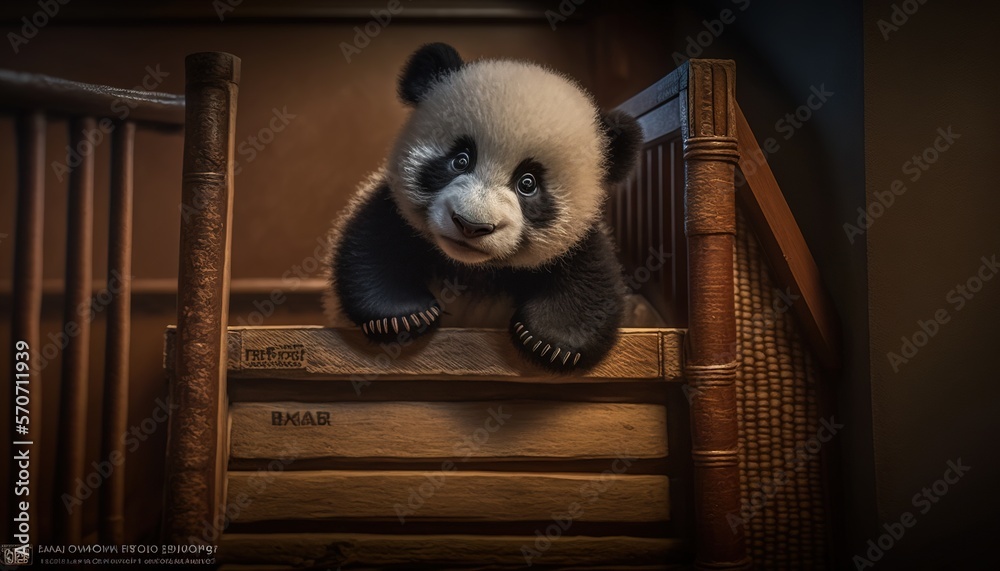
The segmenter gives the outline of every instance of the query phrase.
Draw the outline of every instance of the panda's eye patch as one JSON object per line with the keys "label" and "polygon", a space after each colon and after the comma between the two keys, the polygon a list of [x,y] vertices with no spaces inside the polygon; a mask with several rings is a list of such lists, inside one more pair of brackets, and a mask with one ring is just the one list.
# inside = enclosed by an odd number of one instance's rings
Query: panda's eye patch
{"label": "panda's eye patch", "polygon": [[522,195],[527,197],[536,194],[538,190],[538,185],[535,176],[531,173],[525,173],[521,175],[516,184],[517,191]]}
{"label": "panda's eye patch", "polygon": [[451,162],[451,165],[454,170],[460,172],[465,172],[470,168],[472,160],[470,155],[467,151],[463,151],[454,156]]}
{"label": "panda's eye patch", "polygon": [[546,183],[551,182],[550,173],[543,164],[533,158],[526,158],[519,163],[510,174],[509,187],[518,199],[521,212],[528,225],[537,229],[550,227],[559,216],[560,210],[556,197]]}
{"label": "panda's eye patch", "polygon": [[416,190],[422,194],[429,195],[436,193],[450,184],[461,175],[471,172],[476,168],[477,154],[476,142],[469,136],[461,136],[456,139],[449,149],[430,159],[422,161],[419,167],[417,178]]}
{"label": "panda's eye patch", "polygon": [[536,196],[539,192],[545,188],[545,180],[547,171],[544,166],[534,159],[529,158],[524,160],[514,169],[510,182],[511,187],[522,197],[527,198]]}

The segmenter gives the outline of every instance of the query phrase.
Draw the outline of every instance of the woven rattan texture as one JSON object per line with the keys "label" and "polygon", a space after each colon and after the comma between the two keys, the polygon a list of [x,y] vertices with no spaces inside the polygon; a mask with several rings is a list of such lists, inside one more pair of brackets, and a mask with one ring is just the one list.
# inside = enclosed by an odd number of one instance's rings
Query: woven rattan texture
{"label": "woven rattan texture", "polygon": [[798,332],[798,325],[790,308],[789,293],[777,290],[762,251],[741,213],[738,222],[735,269],[739,367],[737,377],[742,513],[730,519],[733,526],[745,525],[749,551],[758,570],[827,569],[829,550],[821,461],[823,451],[820,410],[818,400],[817,370]]}

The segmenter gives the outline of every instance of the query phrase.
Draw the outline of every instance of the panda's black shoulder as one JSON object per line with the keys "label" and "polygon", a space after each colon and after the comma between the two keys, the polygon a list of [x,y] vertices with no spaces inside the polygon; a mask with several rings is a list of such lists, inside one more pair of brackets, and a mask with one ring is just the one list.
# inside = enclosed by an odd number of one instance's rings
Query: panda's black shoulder
{"label": "panda's black shoulder", "polygon": [[605,228],[601,225],[595,223],[575,245],[562,254],[536,269],[512,272],[510,283],[515,292],[528,293],[534,289],[550,286],[580,288],[582,296],[590,297],[591,292],[599,292],[599,297],[622,288],[621,267],[616,254],[613,243]]}
{"label": "panda's black shoulder", "polygon": [[[400,212],[387,183],[383,182],[369,192],[351,216],[342,230],[337,249],[335,272],[350,264],[359,264],[370,267],[388,263],[398,263],[403,259],[408,264],[425,264],[437,261],[432,246],[413,228],[409,224]],[[383,260],[362,259],[363,253],[373,251],[397,252],[399,257]]]}

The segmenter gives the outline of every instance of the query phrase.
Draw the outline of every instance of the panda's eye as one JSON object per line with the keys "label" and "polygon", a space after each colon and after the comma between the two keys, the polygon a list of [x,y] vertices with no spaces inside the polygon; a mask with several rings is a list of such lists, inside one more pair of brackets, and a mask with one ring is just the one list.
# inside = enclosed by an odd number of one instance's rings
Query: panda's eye
{"label": "panda's eye", "polygon": [[535,195],[538,190],[538,184],[534,175],[530,173],[526,173],[521,175],[516,184],[517,192],[526,197]]}
{"label": "panda's eye", "polygon": [[453,158],[451,164],[452,168],[459,172],[464,172],[470,167],[471,163],[471,158],[468,152],[461,152]]}

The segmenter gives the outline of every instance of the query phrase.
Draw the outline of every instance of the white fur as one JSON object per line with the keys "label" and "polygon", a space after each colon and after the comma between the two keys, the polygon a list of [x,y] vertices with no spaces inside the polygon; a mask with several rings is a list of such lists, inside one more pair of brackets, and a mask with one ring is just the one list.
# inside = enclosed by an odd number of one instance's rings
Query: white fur
{"label": "white fur", "polygon": [[[559,257],[580,240],[598,218],[604,195],[606,137],[600,127],[598,109],[588,94],[569,78],[534,64],[500,60],[480,60],[468,64],[439,81],[413,111],[390,156],[385,175],[406,220],[452,258],[471,264],[487,263],[515,267],[536,267]],[[525,158],[533,158],[546,167],[545,191],[554,195],[559,214],[549,228],[528,231],[510,180],[515,167]],[[429,159],[444,157],[453,143],[464,134],[473,138],[478,148],[474,172],[460,177],[428,201],[416,191],[421,168]],[[444,237],[461,238],[450,217],[455,209],[471,220],[496,224],[498,229],[491,234],[475,239],[475,245],[487,253],[483,254],[455,246]],[[418,211],[421,206],[430,207],[427,219]]]}
{"label": "white fur", "polygon": [[[385,167],[371,176],[334,223],[327,240],[328,256],[324,269],[330,285],[323,294],[324,313],[330,326],[350,326],[335,293],[335,277],[331,271],[345,224],[385,180],[406,220],[450,257],[468,264],[487,264],[525,268],[536,267],[567,253],[599,219],[604,193],[606,137],[600,127],[598,109],[589,95],[570,79],[535,64],[498,60],[482,60],[468,63],[439,82],[412,113],[399,136]],[[509,182],[514,169],[525,158],[533,158],[546,167],[545,187],[540,191],[553,194],[559,212],[553,224],[543,229],[530,229],[521,214],[519,201]],[[459,177],[426,204],[416,189],[421,168],[427,161],[443,157],[458,138],[467,135],[474,139],[478,148],[474,172]],[[464,296],[452,307],[444,307],[443,326],[504,326],[513,308],[507,298],[489,300],[476,296]],[[443,237],[462,238],[450,217],[454,210],[473,221],[497,224],[494,233],[476,239],[475,246],[487,252],[480,253],[456,246]],[[419,213],[419,206],[428,206],[426,217]]]}

